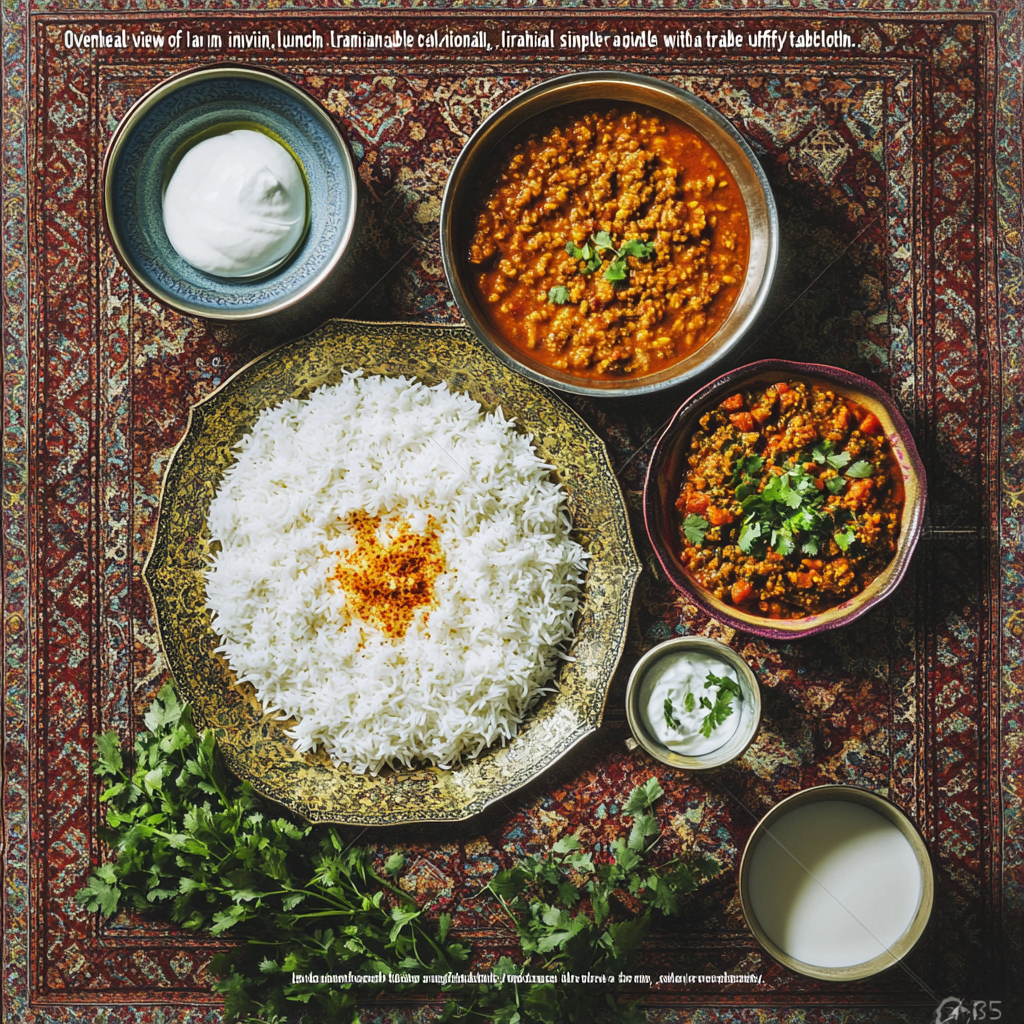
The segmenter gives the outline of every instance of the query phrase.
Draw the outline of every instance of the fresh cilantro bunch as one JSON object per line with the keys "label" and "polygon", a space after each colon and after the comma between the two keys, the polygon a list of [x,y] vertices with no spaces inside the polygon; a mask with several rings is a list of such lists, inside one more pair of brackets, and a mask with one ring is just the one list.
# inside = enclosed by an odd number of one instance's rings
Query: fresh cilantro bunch
{"label": "fresh cilantro bunch", "polygon": [[514,977],[522,973],[605,974],[631,973],[656,915],[671,916],[681,912],[680,896],[695,890],[701,880],[714,876],[719,866],[710,858],[673,859],[656,867],[645,864],[661,833],[653,808],[664,793],[657,779],[652,778],[632,791],[622,808],[622,816],[632,820],[630,835],[611,842],[611,861],[596,863],[592,854],[584,851],[577,834],[560,839],[548,854],[528,857],[512,868],[498,873],[487,886],[515,927],[525,959],[521,966],[506,956],[493,969],[509,979],[501,988],[480,988],[474,1010],[453,1017],[477,1015],[501,1024],[588,1024],[598,1018],[634,1022],[645,1019],[636,1004],[621,1004],[616,997],[618,986],[515,984]]}
{"label": "fresh cilantro bunch", "polygon": [[[76,898],[87,909],[109,917],[124,905],[142,911],[160,907],[181,927],[246,940],[231,951],[213,958],[211,970],[222,978],[213,987],[224,996],[227,1021],[303,1019],[312,1007],[332,1022],[355,1021],[357,996],[352,987],[291,984],[291,974],[423,972],[456,970],[467,961],[468,947],[450,937],[450,918],[443,914],[436,927],[423,920],[422,910],[396,885],[374,872],[370,851],[344,844],[336,831],[299,825],[269,808],[248,784],[226,773],[211,731],[197,732],[189,711],[168,684],[162,689],[144,719],[147,729],[136,738],[133,766],[128,766],[118,736],[111,731],[98,736],[96,774],[110,783],[100,798],[107,806],[107,827],[101,834],[116,855],[114,861],[98,866]],[[406,858],[395,853],[384,867],[391,879],[400,872]]]}
{"label": "fresh cilantro bunch", "polygon": [[[580,247],[570,240],[564,248],[576,260],[584,264],[582,270],[584,274],[594,273],[603,266],[606,257],[612,256],[603,273],[603,279],[612,282],[620,282],[628,279],[629,269],[627,259],[630,255],[641,260],[649,258],[655,252],[655,243],[632,239],[624,241],[621,247],[616,249],[608,232],[600,231]],[[557,305],[566,304],[570,298],[569,288],[562,286],[555,286],[548,291],[548,301]]]}
{"label": "fresh cilantro bunch", "polygon": [[[114,861],[96,867],[76,900],[87,909],[109,917],[125,906],[142,911],[161,909],[180,926],[243,941],[211,962],[215,990],[225,997],[225,1020],[257,1024],[323,1021],[339,1024],[360,1020],[357,1004],[376,993],[351,986],[292,983],[292,974],[441,974],[465,969],[470,948],[452,936],[450,915],[442,914],[435,925],[395,882],[407,860],[400,851],[391,855],[379,876],[369,850],[345,844],[334,829],[299,825],[268,806],[249,785],[227,774],[211,731],[197,732],[188,708],[166,684],[148,711],[130,765],[115,732],[98,736],[95,774],[109,783],[99,799],[108,807],[102,836],[114,853]],[[547,857],[530,857],[494,878],[487,888],[515,923],[525,961],[522,967],[505,957],[494,969],[511,980],[499,987],[448,985],[444,1019],[483,1019],[505,1024],[590,1024],[599,1005],[618,1020],[640,1021],[639,1013],[596,987],[515,983],[514,975],[570,970],[598,972],[634,964],[654,912],[677,914],[680,897],[718,869],[706,858],[646,868],[644,862],[660,831],[651,809],[663,792],[655,779],[632,792],[622,812],[633,821],[631,834],[612,843],[613,863],[595,864],[574,835],[560,840]]]}

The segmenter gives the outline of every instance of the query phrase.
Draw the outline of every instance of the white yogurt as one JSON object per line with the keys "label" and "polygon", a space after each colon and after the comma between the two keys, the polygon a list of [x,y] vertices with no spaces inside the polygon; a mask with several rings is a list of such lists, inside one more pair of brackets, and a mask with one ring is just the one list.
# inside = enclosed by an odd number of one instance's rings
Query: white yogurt
{"label": "white yogurt", "polygon": [[182,158],[169,181],[163,200],[163,219],[169,240],[179,255],[194,267],[213,275],[229,278],[248,277],[268,270],[290,255],[304,234],[307,209],[306,189],[298,164],[283,146],[260,132],[240,129],[197,142]]}
{"label": "white yogurt", "polygon": [[838,798],[803,805],[778,818],[753,852],[748,879],[748,893],[754,914],[767,935],[785,952],[804,963],[822,967],[852,967],[880,956],[906,933],[917,912],[922,893],[921,871],[910,844],[895,825],[868,807]]}
{"label": "white yogurt", "polygon": [[[700,731],[708,711],[699,703],[702,696],[714,704],[720,688],[716,685],[705,687],[709,673],[739,683],[736,672],[729,664],[713,656],[698,652],[679,652],[666,654],[653,663],[644,674],[641,686],[640,703],[650,731],[665,747],[677,753],[692,756],[708,753],[721,747],[737,732],[740,723],[742,698],[735,695],[732,700],[732,712],[719,727],[712,730],[710,737],[705,737]],[[669,723],[666,713],[666,699],[671,701],[674,726]],[[692,695],[693,710],[687,712],[687,695]]]}

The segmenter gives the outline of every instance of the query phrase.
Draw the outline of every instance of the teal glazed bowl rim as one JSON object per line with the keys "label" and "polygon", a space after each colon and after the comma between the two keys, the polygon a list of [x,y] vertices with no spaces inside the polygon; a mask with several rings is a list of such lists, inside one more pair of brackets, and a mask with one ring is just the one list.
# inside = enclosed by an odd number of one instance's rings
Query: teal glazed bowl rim
{"label": "teal glazed bowl rim", "polygon": [[[353,158],[339,129],[320,103],[282,74],[240,64],[218,64],[178,73],[152,87],[131,106],[112,135],[101,168],[105,232],[120,262],[139,285],[164,304],[182,313],[213,320],[238,321],[270,316],[299,303],[328,278],[350,246],[356,226],[358,179]],[[268,274],[254,278],[225,279],[204,273],[183,260],[172,247],[163,226],[162,201],[167,171],[190,141],[213,133],[219,124],[257,129],[286,144],[298,161],[307,184],[308,230],[293,256]]]}

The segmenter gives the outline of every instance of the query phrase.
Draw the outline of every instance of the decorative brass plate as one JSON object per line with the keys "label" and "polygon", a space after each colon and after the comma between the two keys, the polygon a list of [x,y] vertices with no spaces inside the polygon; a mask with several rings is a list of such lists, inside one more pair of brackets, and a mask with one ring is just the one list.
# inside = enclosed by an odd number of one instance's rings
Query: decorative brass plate
{"label": "decorative brass plate", "polygon": [[[163,649],[181,694],[192,704],[197,722],[214,729],[229,768],[267,797],[313,821],[375,826],[464,819],[536,778],[601,723],[608,688],[622,652],[632,597],[641,568],[630,532],[624,500],[603,444],[587,424],[551,392],[514,371],[482,347],[465,328],[400,323],[390,324],[331,321],[307,337],[275,349],[246,366],[190,412],[189,426],[166,471],[155,543],[143,573],[155,604]],[[429,767],[367,775],[333,767],[325,755],[296,754],[284,734],[284,724],[263,713],[250,688],[239,686],[225,660],[213,652],[217,642],[205,604],[205,573],[209,554],[206,522],[210,503],[239,439],[250,431],[261,410],[339,380],[343,371],[361,368],[370,373],[414,376],[430,384],[444,381],[491,411],[499,405],[527,433],[567,491],[576,538],[591,555],[570,660],[559,670],[558,689],[539,704],[507,747],[496,746],[448,771]]]}

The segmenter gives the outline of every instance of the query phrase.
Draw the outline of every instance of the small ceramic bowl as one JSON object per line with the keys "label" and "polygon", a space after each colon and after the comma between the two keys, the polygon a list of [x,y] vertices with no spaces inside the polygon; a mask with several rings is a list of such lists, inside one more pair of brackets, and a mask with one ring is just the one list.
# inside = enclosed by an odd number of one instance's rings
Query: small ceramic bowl
{"label": "small ceramic bowl", "polygon": [[[330,117],[314,99],[284,77],[261,69],[229,65],[214,65],[176,75],[153,88],[132,106],[114,133],[103,163],[104,214],[108,235],[121,262],[142,287],[171,308],[190,315],[218,320],[245,320],[268,316],[292,306],[315,290],[339,263],[353,236],[357,209],[357,175],[349,149]],[[256,278],[230,279],[212,276],[190,265],[173,249],[163,225],[162,196],[174,167],[188,147],[203,138],[242,127],[262,132],[288,148],[302,170],[308,191],[309,227],[293,256],[272,272]]]}
{"label": "small ceramic bowl", "polygon": [[784,966],[803,975],[827,981],[848,982],[868,977],[893,966],[909,953],[926,929],[934,901],[934,876],[927,848],[916,828],[897,806],[870,791],[847,785],[825,785],[802,790],[781,801],[761,819],[746,844],[739,871],[739,896],[748,927],[767,952]]}
{"label": "small ceramic bowl", "polygon": [[[463,318],[484,345],[504,361],[532,379],[562,391],[596,397],[630,397],[654,392],[679,385],[728,360],[752,325],[767,296],[777,260],[779,231],[776,207],[767,179],[751,149],[728,120],[706,103],[690,93],[655,78],[616,71],[580,72],[551,79],[521,92],[487,118],[467,141],[449,176],[442,199],[440,219],[441,250],[445,274]],[[742,288],[724,323],[711,338],[684,359],[661,370],[633,377],[592,380],[547,366],[507,341],[493,324],[474,289],[466,256],[475,226],[474,210],[480,179],[492,173],[495,157],[507,135],[563,106],[584,103],[603,104],[608,102],[652,109],[674,117],[706,140],[730,170],[745,204],[750,228],[750,256]]]}
{"label": "small ceramic bowl", "polygon": [[[644,491],[644,516],[647,533],[659,563],[674,587],[690,596],[708,614],[743,631],[776,640],[793,639],[812,635],[853,622],[889,596],[903,578],[921,533],[926,506],[926,477],[910,429],[888,395],[869,380],[844,370],[825,365],[772,360],[764,360],[734,369],[702,388],[683,403],[656,444],[650,460]],[[793,619],[774,619],[754,614],[716,598],[696,581],[682,564],[678,513],[675,507],[685,469],[689,443],[702,415],[738,390],[793,380],[833,387],[837,393],[868,409],[878,417],[894,454],[903,483],[904,501],[896,554],[887,567],[856,596],[824,612]]]}
{"label": "small ceramic bowl", "polygon": [[[714,639],[701,636],[686,636],[671,639],[659,644],[646,653],[637,663],[630,676],[626,696],[627,717],[634,739],[626,743],[632,750],[637,744],[657,760],[674,767],[697,771],[719,767],[741,757],[753,741],[759,728],[761,713],[760,691],[756,678],[747,663],[729,647]],[[693,653],[704,655],[725,663],[734,670],[741,689],[741,699],[732,712],[739,717],[737,729],[722,745],[705,753],[690,755],[678,753],[661,742],[651,727],[646,710],[651,684],[650,671],[665,657],[685,656]]]}

